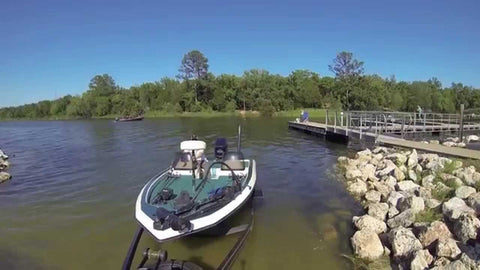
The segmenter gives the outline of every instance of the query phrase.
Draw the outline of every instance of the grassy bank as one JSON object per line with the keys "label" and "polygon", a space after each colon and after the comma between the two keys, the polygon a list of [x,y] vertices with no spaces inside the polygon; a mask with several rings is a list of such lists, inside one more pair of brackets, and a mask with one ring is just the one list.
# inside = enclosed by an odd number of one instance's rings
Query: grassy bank
{"label": "grassy bank", "polygon": [[[215,117],[258,117],[262,115],[257,111],[238,111],[231,112],[204,111],[200,112],[189,112],[175,113],[157,110],[150,110],[145,113],[145,118],[164,118],[187,117],[200,117],[204,118]],[[50,116],[52,117],[36,118],[17,118],[0,119],[0,121],[31,120],[78,120],[83,118],[64,116]],[[274,113],[273,117],[281,117],[290,118],[294,119],[300,117],[300,113],[302,109],[296,109],[294,110],[282,111]],[[325,109],[317,109],[307,108],[302,110],[308,111],[311,119],[324,118],[326,113]],[[121,117],[121,115],[113,114],[97,117],[93,117],[90,119],[113,119],[117,117]]]}

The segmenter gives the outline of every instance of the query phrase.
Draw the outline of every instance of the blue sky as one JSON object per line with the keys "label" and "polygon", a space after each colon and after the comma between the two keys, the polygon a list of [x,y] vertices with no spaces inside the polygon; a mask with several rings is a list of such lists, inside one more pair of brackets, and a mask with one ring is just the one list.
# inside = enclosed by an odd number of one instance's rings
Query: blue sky
{"label": "blue sky", "polygon": [[109,73],[122,87],[158,80],[165,76],[175,76],[182,57],[188,50],[199,49],[209,58],[210,69],[214,74],[229,73],[241,75],[246,69],[261,68],[284,75],[296,69],[310,69],[324,76],[332,76],[327,67],[338,52],[344,50],[353,52],[355,57],[365,62],[366,74],[377,73],[384,77],[394,74],[398,80],[425,80],[436,76],[445,86],[455,81],[480,88],[480,1],[405,0],[401,1],[378,0],[370,1],[304,1],[300,0],[252,1],[248,0],[236,1],[146,1],[101,1],[0,0],[0,107],[34,102],[70,94],[80,94],[86,90],[90,79],[97,74]]}

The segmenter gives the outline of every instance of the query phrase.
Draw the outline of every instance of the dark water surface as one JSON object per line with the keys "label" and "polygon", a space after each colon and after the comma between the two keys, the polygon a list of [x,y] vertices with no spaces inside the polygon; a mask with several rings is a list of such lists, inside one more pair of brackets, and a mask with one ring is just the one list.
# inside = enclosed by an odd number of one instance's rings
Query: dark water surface
{"label": "dark water surface", "polygon": [[[141,122],[117,123],[108,120],[70,121],[0,122],[0,148],[10,155],[12,180],[0,185],[0,269],[119,269],[137,225],[133,218],[136,196],[149,178],[169,165],[182,140],[194,133],[207,142],[209,156],[213,154],[212,143],[217,136],[227,136],[233,148],[238,123],[243,127],[243,153],[257,161],[257,183],[264,193],[264,198],[257,201],[254,227],[233,269],[350,269],[352,265],[339,254],[351,254],[348,238],[352,235],[351,218],[359,209],[334,176],[333,166],[338,156],[347,152],[346,147],[288,129],[286,119],[194,118],[145,120]],[[162,246],[168,249],[170,257],[191,260],[208,268],[217,266],[237,239],[236,235],[218,238],[193,236]],[[249,208],[230,220],[237,225],[248,221]],[[153,240],[144,236],[138,251],[148,247],[159,248]]]}

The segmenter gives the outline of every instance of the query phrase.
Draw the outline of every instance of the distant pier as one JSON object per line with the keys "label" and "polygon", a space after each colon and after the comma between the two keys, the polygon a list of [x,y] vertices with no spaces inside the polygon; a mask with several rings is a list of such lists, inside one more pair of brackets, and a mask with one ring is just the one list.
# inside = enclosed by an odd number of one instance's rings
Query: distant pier
{"label": "distant pier", "polygon": [[441,154],[465,158],[480,159],[480,151],[456,147],[452,147],[436,144],[428,144],[416,141],[404,139],[407,137],[415,136],[415,134],[455,134],[463,137],[464,132],[474,133],[480,131],[480,117],[475,115],[449,114],[424,114],[393,112],[356,112],[327,112],[324,123],[316,122],[301,122],[291,121],[288,123],[290,128],[303,131],[315,135],[320,135],[333,140],[347,142],[352,139],[386,145],[410,148]]}

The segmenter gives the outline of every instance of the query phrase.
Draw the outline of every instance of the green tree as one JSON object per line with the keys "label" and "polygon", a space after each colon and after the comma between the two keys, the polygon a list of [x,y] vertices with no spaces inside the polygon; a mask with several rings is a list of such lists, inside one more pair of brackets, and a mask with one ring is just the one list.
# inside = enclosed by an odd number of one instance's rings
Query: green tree
{"label": "green tree", "polygon": [[[193,79],[196,81],[204,79],[208,72],[209,65],[208,64],[208,60],[203,53],[197,50],[193,50],[184,55],[182,60],[181,65],[179,69],[180,74],[179,75],[180,78],[186,81]],[[195,91],[195,101],[198,101],[199,91],[199,85],[197,81],[194,85]]]}
{"label": "green tree", "polygon": [[89,84],[89,90],[93,92],[95,96],[109,96],[113,94],[118,87],[116,86],[115,82],[111,76],[107,74],[102,74],[104,75],[97,75],[92,78]]}

